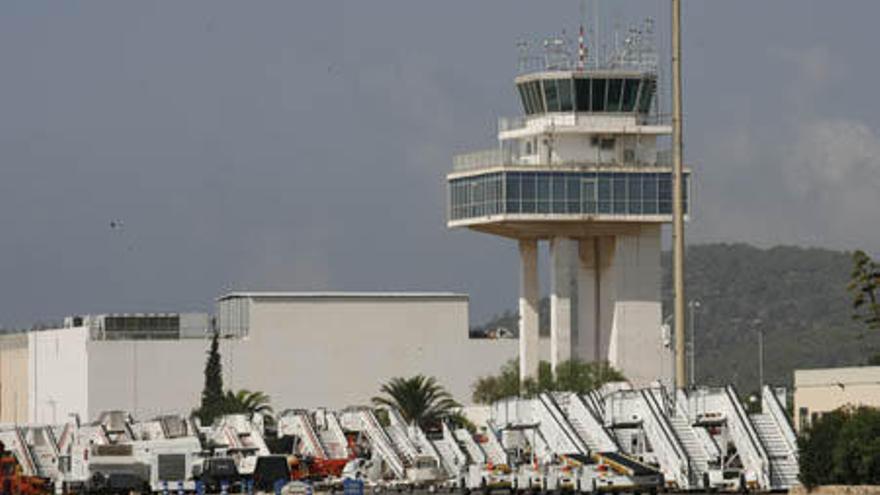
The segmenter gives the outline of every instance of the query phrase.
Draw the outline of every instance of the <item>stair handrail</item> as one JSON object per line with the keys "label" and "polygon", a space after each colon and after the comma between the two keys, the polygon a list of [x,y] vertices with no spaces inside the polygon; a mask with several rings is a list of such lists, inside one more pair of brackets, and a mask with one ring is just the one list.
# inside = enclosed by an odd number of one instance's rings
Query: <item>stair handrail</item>
{"label": "stair handrail", "polygon": [[405,465],[397,453],[394,449],[392,441],[380,424],[371,410],[365,408],[359,411],[361,418],[361,422],[364,428],[371,440],[371,444],[375,444],[378,449],[380,454],[386,461],[399,478],[404,478],[406,474]]}
{"label": "stair handrail", "polygon": [[616,441],[608,431],[604,424],[595,414],[592,409],[581,395],[573,393],[570,412],[574,416],[580,419],[585,425],[594,436],[593,438],[601,452],[614,452],[620,450],[619,446]]}
{"label": "stair handrail", "polygon": [[[488,449],[484,448],[483,450],[487,455],[487,457],[493,457],[493,463],[509,464],[509,458],[507,453],[498,436],[498,430],[492,420],[487,420],[487,442]],[[490,454],[489,450],[493,451]]]}
{"label": "stair handrail", "polygon": [[323,459],[328,459],[327,453],[314,428],[310,417],[308,411],[300,410],[302,411],[294,411],[294,418],[300,426],[301,429],[311,445],[314,456]]}
{"label": "stair handrail", "polygon": [[456,439],[465,444],[465,448],[468,454],[471,458],[471,462],[475,464],[485,464],[487,461],[487,457],[485,452],[475,440],[469,431],[463,428],[460,428],[455,431]]}
{"label": "stair handrail", "polygon": [[338,417],[334,411],[325,411],[325,419],[327,423],[327,430],[329,431],[335,442],[337,442],[343,450],[344,457],[348,458],[351,454],[348,443],[348,439],[345,435]]}
{"label": "stair handrail", "polygon": [[[659,448],[663,450],[663,458],[672,463],[670,467],[680,485],[679,488],[684,489],[690,488],[692,470],[689,458],[681,445],[680,440],[669,425],[661,407],[652,391],[643,389],[639,391],[650,418],[643,418],[643,427],[649,436],[654,436],[657,441],[651,442],[655,449]],[[651,430],[655,435],[650,435]]]}
{"label": "stair handrail", "polygon": [[20,427],[16,426],[15,425],[14,430],[15,437],[18,445],[18,450],[20,451],[24,461],[22,464],[26,464],[27,470],[26,475],[34,476],[38,476],[39,474],[34,457],[29,444],[26,441]]}
{"label": "stair handrail", "polygon": [[[765,489],[770,487],[770,469],[769,458],[751,422],[747,416],[734,386],[728,384],[724,389],[728,405],[733,415],[728,415],[727,426],[734,434],[733,439],[741,459],[745,461],[744,457],[750,458],[759,470],[757,474],[761,487]],[[746,438],[745,445],[739,445],[744,442],[736,442],[736,438]],[[747,447],[743,453],[743,446]]]}
{"label": "stair handrail", "polygon": [[443,440],[447,443],[458,461],[458,465],[461,466],[467,465],[468,461],[467,454],[462,451],[458,443],[458,442],[449,426],[447,421],[443,420],[442,423],[442,430]]}
{"label": "stair handrail", "polygon": [[[562,434],[553,435],[556,441],[567,443],[569,452],[555,452],[556,454],[577,453],[589,455],[589,449],[580,438],[565,418],[555,400],[549,393],[540,393],[535,404],[539,406],[538,410],[541,417],[549,417],[552,421],[550,422],[540,421],[540,429],[550,432],[553,426],[549,426],[545,430],[545,424],[551,424],[555,426],[555,430]],[[555,451],[560,450],[558,445],[551,445]]]}
{"label": "stair handrail", "polygon": [[778,428],[792,456],[798,459],[799,455],[796,436],[790,419],[784,408],[776,395],[768,385],[765,385],[762,390],[762,410],[769,415]]}

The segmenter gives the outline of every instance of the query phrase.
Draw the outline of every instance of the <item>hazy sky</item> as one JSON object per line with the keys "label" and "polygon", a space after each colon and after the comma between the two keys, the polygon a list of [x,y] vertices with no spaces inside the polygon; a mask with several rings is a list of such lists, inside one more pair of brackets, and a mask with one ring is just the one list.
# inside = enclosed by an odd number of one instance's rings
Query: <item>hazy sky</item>
{"label": "hazy sky", "polygon": [[[14,326],[86,312],[209,310],[215,297],[229,289],[354,290],[450,290],[471,293],[472,320],[516,305],[517,261],[514,243],[477,233],[445,230],[444,178],[454,153],[493,146],[496,117],[520,112],[511,80],[516,70],[516,40],[575,28],[579,2],[525,0],[205,2],[43,2],[6,0],[0,8],[0,325]],[[795,244],[876,250],[880,241],[880,121],[875,33],[880,1],[775,0],[725,1],[686,0],[684,22],[686,157],[696,172],[695,216],[688,228],[689,242],[744,241],[762,245]],[[607,19],[652,15],[667,24],[667,0],[604,1]]]}

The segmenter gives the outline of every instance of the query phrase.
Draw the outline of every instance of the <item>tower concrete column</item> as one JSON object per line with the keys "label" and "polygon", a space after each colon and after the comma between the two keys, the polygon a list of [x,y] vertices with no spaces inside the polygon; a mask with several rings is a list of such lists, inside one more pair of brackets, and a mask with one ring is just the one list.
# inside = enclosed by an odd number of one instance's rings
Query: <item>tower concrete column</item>
{"label": "tower concrete column", "polygon": [[600,318],[599,307],[599,298],[601,294],[601,287],[599,283],[599,273],[598,269],[599,251],[598,237],[578,240],[578,258],[576,279],[577,283],[577,348],[573,350],[573,355],[583,361],[601,361],[605,360],[601,353],[599,341]]}
{"label": "tower concrete column", "polygon": [[561,237],[556,237],[551,240],[550,246],[551,268],[551,365],[554,373],[559,363],[572,359],[572,298],[573,264],[575,257],[575,243],[572,239]]}
{"label": "tower concrete column", "polygon": [[519,331],[519,358],[520,380],[522,381],[529,377],[537,378],[539,363],[539,288],[537,262],[538,244],[537,239],[520,239],[519,242],[520,262]]}

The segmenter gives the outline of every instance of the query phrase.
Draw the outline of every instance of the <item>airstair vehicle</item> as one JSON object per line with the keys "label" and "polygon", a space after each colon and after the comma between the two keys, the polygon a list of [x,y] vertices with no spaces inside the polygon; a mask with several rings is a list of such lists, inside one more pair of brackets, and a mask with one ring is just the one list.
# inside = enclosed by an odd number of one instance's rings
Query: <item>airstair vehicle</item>
{"label": "airstair vehicle", "polygon": [[468,456],[462,449],[447,421],[441,422],[441,437],[433,440],[432,442],[441,460],[443,466],[449,477],[457,481],[465,469],[468,463]]}
{"label": "airstair vehicle", "polygon": [[591,452],[617,452],[619,448],[611,433],[606,429],[602,420],[595,411],[595,406],[590,406],[584,396],[568,392],[554,393],[557,403],[562,409],[569,422],[580,438],[584,441]]}
{"label": "airstair vehicle", "polygon": [[278,434],[281,436],[291,436],[296,438],[299,442],[298,453],[324,459],[328,458],[328,455],[313,423],[310,412],[306,410],[287,410],[282,412],[278,420]]}
{"label": "airstair vehicle", "polygon": [[2,442],[6,449],[12,452],[21,467],[23,476],[40,476],[38,465],[34,457],[32,449],[26,438],[24,429],[18,426],[12,425],[3,427],[0,431],[0,442]]}
{"label": "airstair vehicle", "polygon": [[343,411],[341,418],[342,424],[351,430],[361,432],[366,436],[373,451],[374,458],[381,459],[388,467],[397,479],[406,479],[407,460],[398,452],[386,431],[381,425],[371,409],[364,407],[358,408],[351,408]]}
{"label": "airstair vehicle", "polygon": [[351,457],[351,452],[349,448],[348,441],[337,416],[335,412],[323,408],[316,410],[314,415],[316,427],[319,439],[323,446],[327,455],[331,459],[346,459]]}
{"label": "airstair vehicle", "polygon": [[224,415],[217,419],[212,430],[212,439],[216,445],[221,446],[220,451],[235,459],[239,472],[244,475],[250,475],[254,473],[258,457],[270,455],[270,451],[259,428],[255,425],[247,415],[241,414]]}
{"label": "airstair vehicle", "polygon": [[[612,427],[630,430],[642,430],[650,450],[630,451],[630,455],[636,455],[649,459],[658,465],[664,476],[667,485],[680,489],[687,489],[691,488],[690,461],[667,416],[669,411],[667,407],[652,389],[618,391],[606,399],[606,419]],[[630,443],[627,447],[632,448]]]}
{"label": "airstair vehicle", "polygon": [[406,480],[412,484],[421,485],[431,485],[441,480],[444,476],[439,455],[418,424],[407,424],[398,411],[392,408],[386,409],[390,423],[386,430],[397,450],[405,457],[409,464]]}
{"label": "airstair vehicle", "polygon": [[483,465],[487,463],[487,457],[485,453],[478,443],[474,439],[472,434],[467,430],[463,428],[457,428],[454,432],[455,439],[464,451],[467,452],[471,465]]}
{"label": "airstair vehicle", "polygon": [[774,490],[787,490],[798,484],[799,465],[797,441],[793,428],[784,409],[777,396],[768,385],[762,389],[762,412],[750,415],[750,419],[756,429],[758,436],[766,451],[770,465],[770,488]]}
{"label": "airstair vehicle", "polygon": [[547,440],[556,455],[589,455],[590,451],[586,443],[578,434],[569,422],[553,395],[546,393],[541,393],[533,401],[533,420],[540,425],[539,429],[543,437]]}
{"label": "airstair vehicle", "polygon": [[58,445],[51,427],[47,426],[29,427],[24,434],[37,472],[37,476],[49,479],[56,479],[60,473],[59,468],[59,463],[60,453],[58,449]]}
{"label": "airstair vehicle", "polygon": [[[770,490],[772,486],[770,478],[770,461],[763,443],[753,423],[742,404],[734,387],[728,386],[723,388],[702,388],[691,391],[688,397],[687,407],[694,424],[715,432],[712,436],[721,450],[722,468],[727,472],[738,469],[742,472],[738,483],[742,489]],[[728,449],[729,444],[733,446],[733,450]]]}

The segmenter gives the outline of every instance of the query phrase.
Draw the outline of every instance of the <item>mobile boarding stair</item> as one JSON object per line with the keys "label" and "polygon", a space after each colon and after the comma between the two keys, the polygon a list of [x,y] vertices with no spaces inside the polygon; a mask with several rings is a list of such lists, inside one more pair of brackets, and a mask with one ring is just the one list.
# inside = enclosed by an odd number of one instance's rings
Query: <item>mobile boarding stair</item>
{"label": "mobile boarding stair", "polygon": [[796,436],[785,410],[777,396],[769,386],[765,386],[762,391],[762,412],[751,414],[750,419],[767,454],[770,468],[770,489],[775,490],[788,490],[798,484],[799,467],[798,450]]}
{"label": "mobile boarding stair", "polygon": [[[517,430],[534,428],[534,433],[524,435],[538,453],[543,447],[550,451],[551,457],[543,459],[546,467],[541,473],[542,490],[584,490],[592,485],[592,490],[655,489],[662,484],[662,476],[659,471],[620,451],[610,433],[600,421],[596,414],[588,410],[590,406],[573,395],[544,393],[531,400],[510,400],[501,402],[493,406],[493,418],[506,429]],[[591,444],[605,450],[601,451],[591,448]],[[573,423],[568,416],[577,418]]]}
{"label": "mobile boarding stair", "polygon": [[458,480],[466,469],[468,464],[468,456],[464,451],[455,436],[447,421],[443,421],[441,425],[442,436],[431,441],[442,462],[443,467],[450,477]]}
{"label": "mobile boarding stair", "polygon": [[285,410],[280,415],[278,421],[278,435],[295,437],[298,442],[298,453],[322,459],[327,459],[328,455],[326,449],[320,439],[312,420],[310,412],[306,410]]}
{"label": "mobile boarding stair", "polygon": [[31,448],[26,439],[25,432],[22,428],[14,425],[9,425],[0,429],[0,439],[7,450],[13,453],[21,468],[23,476],[40,476],[39,468]]}
{"label": "mobile boarding stair", "polygon": [[340,420],[347,429],[360,432],[366,437],[370,444],[374,457],[384,462],[394,476],[401,481],[406,479],[409,462],[397,449],[386,431],[381,425],[372,410],[366,407],[348,408],[341,413]]}
{"label": "mobile boarding stair", "polygon": [[[723,388],[702,388],[691,391],[687,398],[688,412],[695,426],[703,427],[714,432],[712,436],[720,438],[719,444],[723,458],[723,469],[739,468],[741,472],[738,489],[746,489],[767,491],[773,489],[771,481],[771,463],[765,447],[752,420],[745,410],[734,387],[730,385]],[[732,445],[735,450],[731,452],[727,451],[726,445]]]}
{"label": "mobile boarding stair", "polygon": [[351,453],[347,439],[337,416],[335,412],[324,409],[318,409],[314,415],[316,428],[319,440],[323,446],[326,453],[330,459],[346,459],[351,457]]}
{"label": "mobile boarding stair", "polygon": [[694,487],[691,462],[681,441],[676,434],[667,416],[669,411],[659,392],[652,389],[620,390],[606,398],[606,420],[612,428],[631,431],[629,438],[640,433],[647,442],[638,441],[625,444],[631,455],[644,458],[656,464],[663,473],[667,487],[682,490],[686,490]]}

